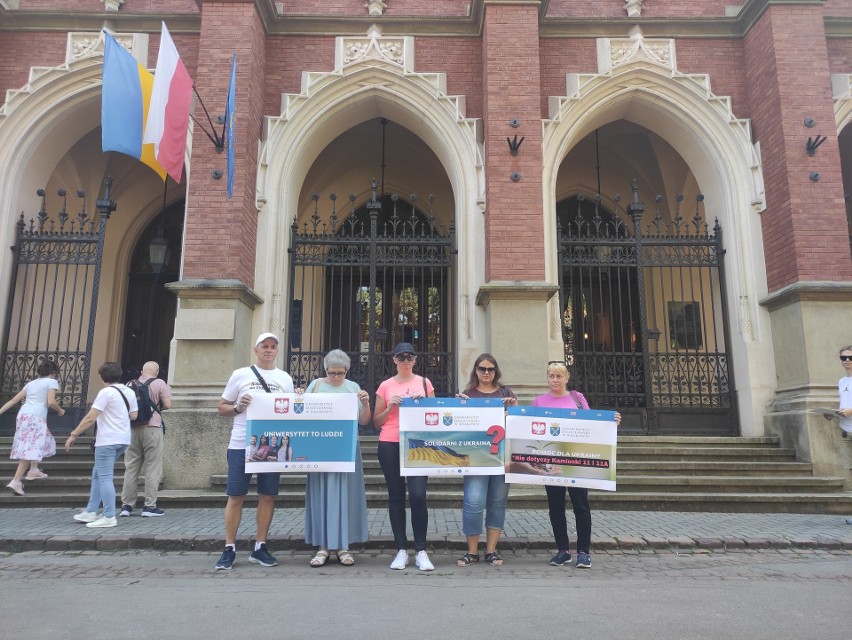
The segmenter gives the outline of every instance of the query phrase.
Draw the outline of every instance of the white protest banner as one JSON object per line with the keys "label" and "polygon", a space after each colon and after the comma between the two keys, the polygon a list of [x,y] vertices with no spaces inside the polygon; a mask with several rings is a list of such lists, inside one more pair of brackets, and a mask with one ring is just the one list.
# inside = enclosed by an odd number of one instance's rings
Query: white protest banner
{"label": "white protest banner", "polygon": [[597,489],[611,491],[616,491],[616,462],[617,428],[615,421],[615,412],[598,410],[558,409],[537,407],[510,407],[506,419],[507,452],[506,457],[506,481],[511,483],[536,484]]}
{"label": "white protest banner", "polygon": [[501,398],[493,399],[429,398],[411,399],[405,398],[400,406],[400,469],[403,476],[427,475],[431,476],[498,475],[503,474],[505,445],[504,406]]}
{"label": "white protest banner", "polygon": [[259,394],[254,394],[247,410],[246,453],[246,473],[297,473],[331,471],[342,472],[354,472],[357,433],[358,399],[356,394],[339,393],[293,394]]}

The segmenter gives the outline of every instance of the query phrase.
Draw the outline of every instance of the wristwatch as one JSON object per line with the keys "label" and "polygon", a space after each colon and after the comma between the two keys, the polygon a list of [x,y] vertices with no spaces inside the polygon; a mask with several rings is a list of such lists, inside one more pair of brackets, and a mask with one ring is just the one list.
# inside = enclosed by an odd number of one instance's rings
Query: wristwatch
{"label": "wristwatch", "polygon": [[239,403],[237,402],[235,402],[233,406],[235,415],[240,413],[242,412],[238,409]]}

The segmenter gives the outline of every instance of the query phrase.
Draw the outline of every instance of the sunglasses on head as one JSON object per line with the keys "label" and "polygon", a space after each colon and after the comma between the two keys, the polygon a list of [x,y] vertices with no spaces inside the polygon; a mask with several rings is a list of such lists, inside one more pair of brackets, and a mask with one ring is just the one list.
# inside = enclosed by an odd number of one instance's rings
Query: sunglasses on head
{"label": "sunglasses on head", "polygon": [[839,357],[841,361],[845,362],[852,361],[852,355],[840,355]]}
{"label": "sunglasses on head", "polygon": [[477,366],[476,369],[477,372],[484,374],[494,373],[496,371],[496,367],[491,367]]}
{"label": "sunglasses on head", "polygon": [[566,361],[562,360],[552,360],[547,363],[548,365],[559,364],[560,364],[567,367]]}
{"label": "sunglasses on head", "polygon": [[411,361],[415,360],[416,355],[408,353],[410,354],[400,354],[394,357],[398,360],[401,361]]}

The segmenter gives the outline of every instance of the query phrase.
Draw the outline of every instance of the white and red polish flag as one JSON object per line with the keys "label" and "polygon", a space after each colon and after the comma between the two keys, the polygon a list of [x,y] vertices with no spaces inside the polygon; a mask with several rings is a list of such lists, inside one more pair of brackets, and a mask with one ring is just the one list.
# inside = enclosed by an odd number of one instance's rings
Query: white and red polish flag
{"label": "white and red polish flag", "polygon": [[181,183],[189,122],[192,89],[193,83],[181,59],[164,22],[163,22],[158,56],[150,104],[143,142],[155,144],[155,156],[158,162],[177,183]]}

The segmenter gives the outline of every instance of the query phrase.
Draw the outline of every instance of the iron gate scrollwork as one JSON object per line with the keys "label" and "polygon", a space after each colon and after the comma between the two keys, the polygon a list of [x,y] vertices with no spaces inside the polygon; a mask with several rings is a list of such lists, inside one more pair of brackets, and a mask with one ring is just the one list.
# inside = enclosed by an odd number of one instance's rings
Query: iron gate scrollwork
{"label": "iron gate scrollwork", "polygon": [[[61,419],[52,412],[49,417],[52,429],[69,430],[81,419],[86,410],[106,223],[116,204],[110,200],[111,177],[106,177],[104,197],[96,202],[99,215],[97,221],[86,212],[84,191],[76,191],[82,202],[79,214],[68,214],[66,192],[60,188],[58,195],[63,198],[62,207],[55,220],[50,220],[46,208],[44,189],[37,191],[43,202],[35,220],[25,223],[23,212],[17,224],[10,287],[5,316],[2,349],[2,378],[0,382],[0,404],[14,396],[28,381],[37,377],[36,368],[46,358],[53,359],[58,367],[59,392],[56,399],[67,412]],[[3,431],[14,430],[13,417],[4,413],[2,426]]]}
{"label": "iron gate scrollwork", "polygon": [[581,195],[559,204],[558,213],[560,296],[563,336],[573,385],[585,393],[591,406],[618,409],[623,415],[622,432],[736,435],[739,431],[732,375],[728,355],[730,340],[725,287],[722,232],[717,220],[712,229],[702,216],[703,196],[698,194],[694,216],[688,221],[680,213],[683,196],[677,195],[675,210],[668,220],[661,211],[662,196],[657,196],[656,212],[652,220],[643,223],[644,205],[638,200],[638,187],[633,180],[633,201],[626,206],[626,217],[619,216],[620,196],[614,196],[615,215],[602,208],[600,195],[587,199]]}
{"label": "iron gate scrollwork", "polygon": [[355,208],[355,195],[349,195],[349,211],[343,220],[337,211],[337,196],[330,194],[331,210],[326,220],[319,213],[319,196],[314,194],[314,210],[309,220],[293,223],[290,253],[290,285],[287,342],[287,361],[297,387],[323,375],[322,360],[326,352],[337,347],[350,355],[352,366],[348,376],[372,394],[380,382],[396,373],[390,355],[396,342],[412,342],[418,355],[415,372],[431,379],[439,396],[456,392],[454,356],[453,357],[455,232],[452,220],[445,231],[433,212],[434,196],[424,199],[429,211],[423,212],[416,194],[405,201],[395,194],[378,198],[373,180],[371,198],[363,207]]}

